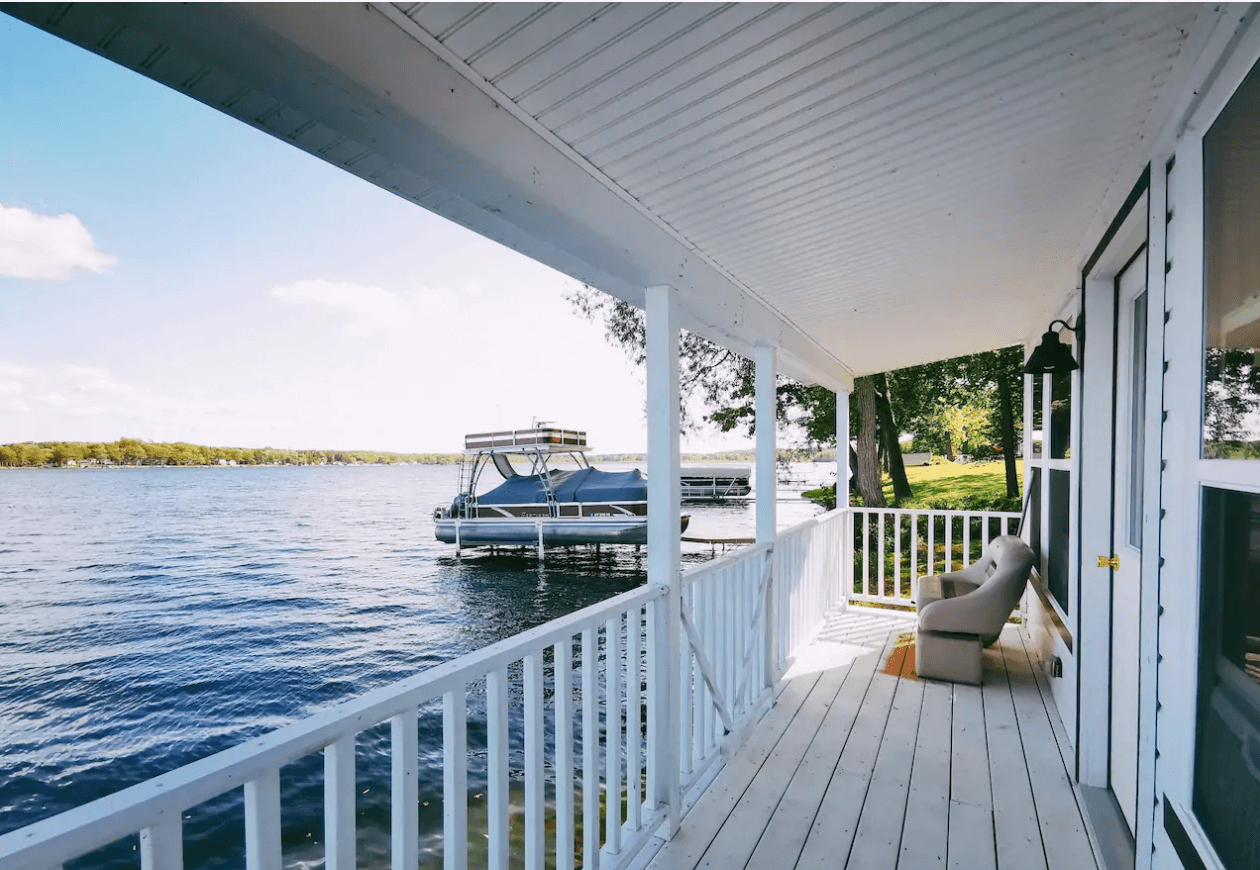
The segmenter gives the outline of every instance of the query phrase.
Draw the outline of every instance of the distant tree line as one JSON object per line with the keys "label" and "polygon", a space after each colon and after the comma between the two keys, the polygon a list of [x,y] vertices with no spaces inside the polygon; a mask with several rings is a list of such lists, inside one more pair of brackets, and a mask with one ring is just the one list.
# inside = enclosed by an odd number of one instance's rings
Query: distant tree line
{"label": "distant tree line", "polygon": [[131,438],[122,438],[114,442],[27,442],[0,445],[0,467],[163,466],[387,464],[409,463],[426,464],[454,464],[460,461],[460,454],[397,453],[374,451],[294,450],[271,448],[249,448],[215,447],[178,442],[169,443],[149,442]]}

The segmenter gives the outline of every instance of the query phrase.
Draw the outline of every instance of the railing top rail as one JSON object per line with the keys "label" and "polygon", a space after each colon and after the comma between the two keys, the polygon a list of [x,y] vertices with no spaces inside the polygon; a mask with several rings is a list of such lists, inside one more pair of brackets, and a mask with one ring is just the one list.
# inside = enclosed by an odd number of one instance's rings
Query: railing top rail
{"label": "railing top rail", "polygon": [[824,513],[807,519],[776,534],[776,540],[791,536],[808,528],[823,524],[853,509],[847,506],[835,508]]}
{"label": "railing top rail", "polygon": [[984,510],[943,510],[923,508],[890,508],[868,507],[855,507],[850,509],[855,513],[870,514],[914,515],[951,516],[1001,518],[1017,518],[1021,516],[1021,512]]}
{"label": "railing top rail", "polygon": [[321,749],[348,733],[357,733],[446,693],[539,649],[603,623],[609,614],[627,611],[668,594],[664,586],[645,586],[619,595],[355,698],[328,708],[269,733],[108,796],[0,836],[0,868],[4,870],[56,866],[240,786],[257,776]]}

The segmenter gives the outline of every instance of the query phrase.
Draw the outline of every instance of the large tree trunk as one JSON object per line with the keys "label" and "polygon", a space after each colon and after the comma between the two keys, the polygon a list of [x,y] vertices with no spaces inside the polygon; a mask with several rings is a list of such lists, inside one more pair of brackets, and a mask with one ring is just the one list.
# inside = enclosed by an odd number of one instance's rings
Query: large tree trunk
{"label": "large tree trunk", "polygon": [[999,395],[1002,449],[1005,463],[1007,497],[1012,498],[1020,498],[1019,483],[1016,468],[1016,455],[1014,422],[1011,393],[1009,381],[1004,372],[999,372],[997,378]]}
{"label": "large tree trunk", "polygon": [[913,497],[913,493],[907,478],[899,440],[900,433],[897,429],[888,396],[888,387],[885,375],[881,373],[874,376],[875,384],[875,403],[887,458],[889,471],[894,490],[894,498],[896,502]]}
{"label": "large tree trunk", "polygon": [[875,404],[874,386],[871,376],[856,378],[854,384],[859,416],[859,429],[857,450],[858,458],[858,484],[865,507],[887,507],[881,488],[876,439],[877,415]]}
{"label": "large tree trunk", "polygon": [[955,459],[955,456],[953,448],[951,434],[947,428],[944,434],[945,442],[945,458],[952,463]]}

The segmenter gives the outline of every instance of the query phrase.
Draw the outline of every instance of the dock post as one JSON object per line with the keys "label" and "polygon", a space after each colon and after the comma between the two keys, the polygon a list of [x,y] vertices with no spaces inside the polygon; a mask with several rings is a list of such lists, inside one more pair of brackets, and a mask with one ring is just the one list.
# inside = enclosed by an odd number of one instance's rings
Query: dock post
{"label": "dock post", "polygon": [[536,524],[538,543],[538,559],[541,564],[544,560],[544,552],[543,529],[541,522]]}
{"label": "dock post", "polygon": [[455,520],[456,552],[458,558],[462,558],[461,543],[461,528],[458,516]]}

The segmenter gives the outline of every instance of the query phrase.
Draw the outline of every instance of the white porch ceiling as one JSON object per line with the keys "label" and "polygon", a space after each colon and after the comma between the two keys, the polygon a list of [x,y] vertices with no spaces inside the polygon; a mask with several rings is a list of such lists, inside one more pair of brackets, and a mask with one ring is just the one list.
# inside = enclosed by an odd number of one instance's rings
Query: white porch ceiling
{"label": "white porch ceiling", "polygon": [[623,298],[640,303],[645,285],[677,286],[690,326],[744,351],[759,342],[779,345],[790,374],[838,387],[858,375],[1015,343],[1036,335],[1079,283],[1079,269],[1142,169],[1146,142],[1164,127],[1202,33],[1223,14],[1217,6],[1168,4],[932,5],[469,3],[192,6],[0,4],[2,10],[148,75],[407,198]]}

